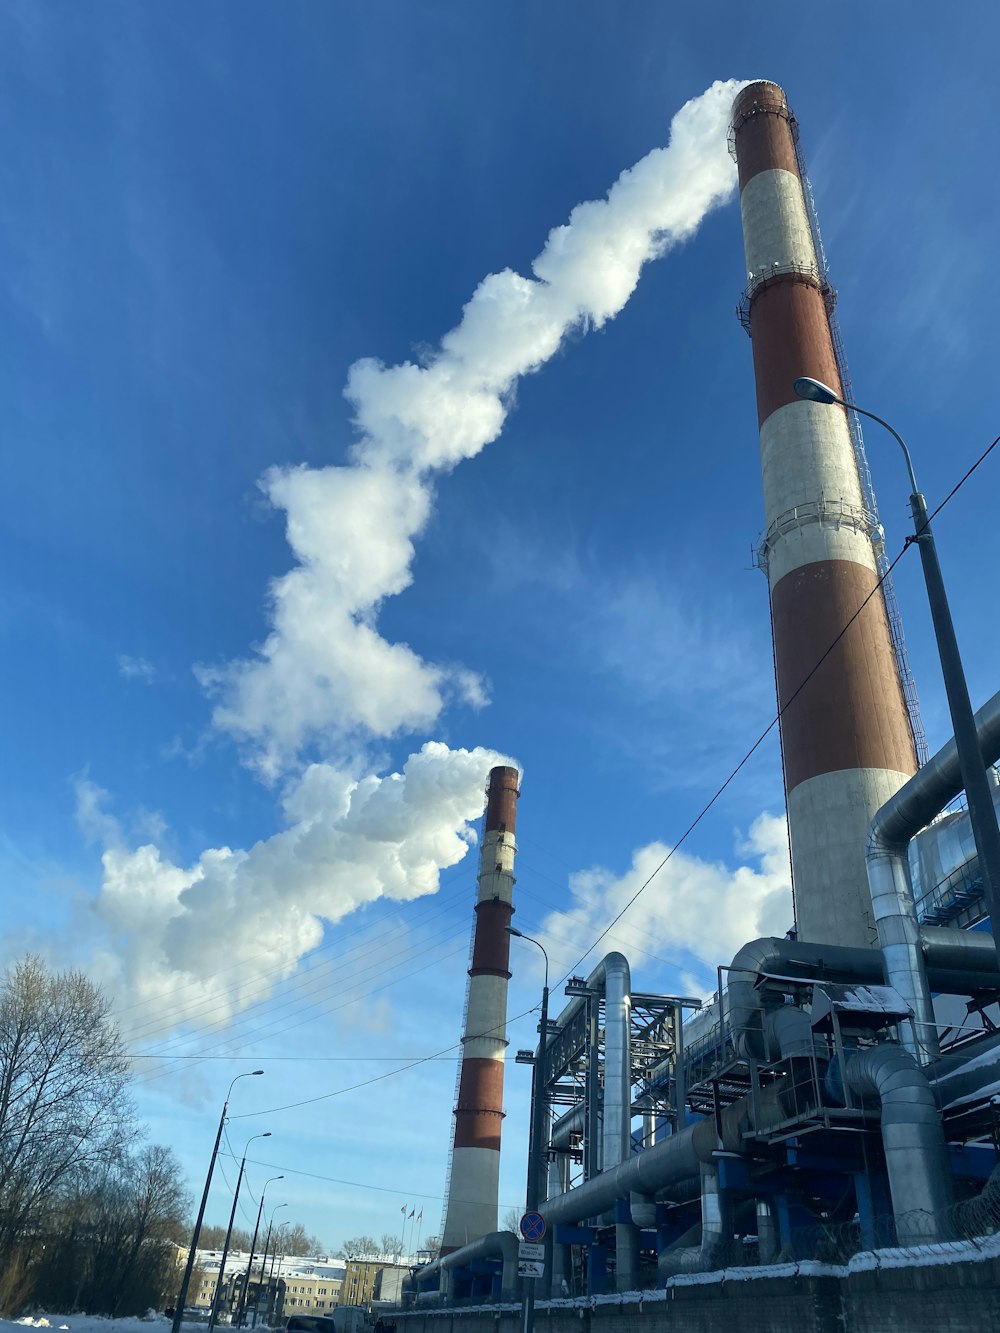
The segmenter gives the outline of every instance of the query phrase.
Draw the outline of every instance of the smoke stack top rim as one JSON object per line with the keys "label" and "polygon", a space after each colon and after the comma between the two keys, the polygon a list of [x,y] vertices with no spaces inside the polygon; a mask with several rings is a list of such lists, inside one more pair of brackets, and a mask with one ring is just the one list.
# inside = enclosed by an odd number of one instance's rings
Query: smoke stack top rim
{"label": "smoke stack top rim", "polygon": [[733,103],[731,119],[734,125],[741,118],[752,112],[753,108],[758,107],[764,110],[788,113],[789,109],[786,95],[782,87],[773,81],[759,80],[745,86],[736,96]]}

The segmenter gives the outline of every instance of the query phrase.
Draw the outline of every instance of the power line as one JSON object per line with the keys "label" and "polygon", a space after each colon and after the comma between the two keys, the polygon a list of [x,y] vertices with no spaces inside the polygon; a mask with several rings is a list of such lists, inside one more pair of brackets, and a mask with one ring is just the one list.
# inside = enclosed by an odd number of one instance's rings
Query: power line
{"label": "power line", "polygon": [[[279,1164],[254,1161],[254,1165],[270,1170],[276,1170],[288,1175],[296,1175],[311,1179],[384,1193],[389,1193],[399,1196],[400,1186],[382,1187],[366,1182],[353,1181],[306,1171]],[[407,1186],[406,1191],[407,1199],[425,1200],[439,1203],[444,1202],[444,1196],[421,1193]],[[524,1204],[506,1204],[500,1201],[497,1207],[504,1208],[520,1208]],[[456,1202],[481,1202],[481,1200],[456,1200]]]}
{"label": "power line", "polygon": [[[334,1013],[372,995],[384,990],[440,964],[444,960],[439,956],[433,958],[423,966],[395,978],[380,986],[373,987],[361,996],[348,999],[340,1005],[327,1009],[326,1013]],[[275,1024],[255,1029],[255,1036],[266,1035],[274,1035],[283,1036],[293,1029],[311,1021],[315,1015],[309,1013],[296,1022],[288,1023],[275,1029]],[[137,1080],[142,1083],[150,1083],[169,1074],[169,1069]],[[446,958],[455,957],[465,953],[465,945],[442,957]],[[228,1036],[223,1045],[229,1044],[234,1038]],[[206,1056],[214,1052],[205,1052]]]}
{"label": "power line", "polygon": [[[774,728],[786,710],[794,701],[833,651],[881,587],[911,545],[915,543],[919,533],[908,536],[901,550],[880,576],[873,588],[789,698],[779,709],[767,726],[673,845],[660,863],[625,905],[564,976],[562,981],[572,975],[588,955],[603,940],[680,848]],[[925,529],[956,494],[1000,441],[999,435],[983,452],[927,519]]]}
{"label": "power line", "polygon": [[[877,580],[872,589],[785,703],[781,705],[773,718],[701,809],[656,868],[565,975],[562,980],[570,976],[615,926],[672,858],[734,780],[780,720],[782,716],[817,672],[870,602],[915,540],[917,535],[907,538],[903,547]],[[463,1043],[459,1041],[430,1055],[414,1059],[396,1068],[346,1087],[281,1106],[231,1117],[233,1120],[267,1115],[312,1104],[367,1087],[448,1055],[460,1049]],[[929,516],[927,523],[939,514],[1000,442],[999,435],[984,451]],[[532,1014],[537,1005],[506,1021],[508,1026]],[[479,1036],[501,1030],[498,1025]]]}
{"label": "power line", "polygon": [[[334,1091],[280,1106],[268,1108],[252,1113],[243,1113],[229,1118],[233,1120],[247,1118],[254,1118],[304,1106],[309,1105],[364,1088],[462,1049],[463,1044],[461,1040],[430,1055],[415,1059],[397,1068]],[[533,1006],[518,1015],[475,1035],[476,1039],[501,1031],[531,1014],[539,1006]]]}
{"label": "power line", "polygon": [[[140,1023],[132,1032],[132,1040],[140,1040],[171,1029],[176,1022],[191,1018],[202,1012],[216,1013],[222,998],[237,997],[240,987],[235,985],[191,1005],[182,1004],[164,1012],[161,1008],[153,1017]],[[341,932],[320,943],[308,956],[312,958],[321,953],[333,955],[323,959],[319,968],[312,968],[289,982],[286,991],[304,990],[316,980],[315,973],[322,968],[333,969],[353,954],[372,947],[372,939],[365,940],[341,954],[334,955],[333,951],[347,939],[365,932],[366,924],[362,921],[353,929]],[[173,992],[188,990],[212,980],[235,968],[248,966],[245,960],[202,979],[184,984]],[[446,895],[434,895],[423,918],[432,918],[446,911]],[[266,981],[280,976],[284,969],[284,964],[269,971],[254,974],[258,979]],[[460,879],[457,875],[441,884],[456,882]],[[388,944],[390,930],[382,931]],[[157,999],[152,998],[139,1004],[156,1003]],[[422,919],[418,914],[411,926]]]}
{"label": "power line", "polygon": [[155,1052],[144,1052],[131,1057],[135,1059],[147,1059],[215,1061],[244,1061],[265,1060],[269,1062],[283,1061],[305,1063],[343,1062],[348,1063],[393,1063],[420,1058],[413,1056],[344,1056],[272,1055],[264,1053],[248,1053],[229,1055],[216,1055],[196,1053],[186,1054],[166,1054]]}

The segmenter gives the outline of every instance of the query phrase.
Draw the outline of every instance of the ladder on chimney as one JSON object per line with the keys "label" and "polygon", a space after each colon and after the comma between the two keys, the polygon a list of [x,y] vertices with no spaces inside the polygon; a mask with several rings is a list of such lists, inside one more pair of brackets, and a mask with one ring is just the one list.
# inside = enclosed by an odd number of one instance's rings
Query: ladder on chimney
{"label": "ladder on chimney", "polygon": [[[902,623],[883,539],[878,537],[872,541],[877,567],[881,580],[881,589],[901,687],[906,705],[910,728],[919,766],[925,764],[929,756],[916,687],[909,662]],[[828,266],[819,226],[813,193],[800,143],[798,126],[793,115],[790,123],[810,228],[821,276],[830,292],[835,292],[829,282]],[[848,418],[865,506],[869,511],[875,532],[882,532],[860,421],[857,414],[849,412]],[[853,401],[853,393],[842,336],[833,301],[828,302],[829,325],[844,397],[848,402]]]}

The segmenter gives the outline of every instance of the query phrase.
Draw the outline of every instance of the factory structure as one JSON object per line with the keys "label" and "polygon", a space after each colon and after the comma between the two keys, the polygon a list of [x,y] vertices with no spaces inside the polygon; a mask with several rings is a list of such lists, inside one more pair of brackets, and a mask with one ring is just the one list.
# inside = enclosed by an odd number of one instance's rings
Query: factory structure
{"label": "factory structure", "polygon": [[[738,166],[747,280],[738,313],[753,346],[764,497],[764,530],[757,560],[768,580],[794,893],[795,928],[787,937],[749,940],[732,959],[720,959],[720,987],[712,1001],[633,992],[628,960],[615,952],[566,987],[567,1002],[532,1053],[534,1095],[544,1107],[544,1262],[540,1277],[518,1277],[518,1238],[496,1229],[506,1010],[518,773],[503,767],[490,773],[441,1257],[413,1272],[412,1304],[514,1300],[529,1279],[538,1298],[662,1287],[677,1275],[954,1241],[1000,1229],[1000,1030],[996,1024],[1000,979],[969,815],[954,804],[963,788],[955,742],[928,758],[893,597],[858,421],[841,405],[802,400],[792,388],[799,376],[812,376],[850,402],[846,364],[794,116],[779,86],[759,81],[743,88],[733,105],[730,144]],[[1000,758],[1000,693],[975,716],[984,767]]]}

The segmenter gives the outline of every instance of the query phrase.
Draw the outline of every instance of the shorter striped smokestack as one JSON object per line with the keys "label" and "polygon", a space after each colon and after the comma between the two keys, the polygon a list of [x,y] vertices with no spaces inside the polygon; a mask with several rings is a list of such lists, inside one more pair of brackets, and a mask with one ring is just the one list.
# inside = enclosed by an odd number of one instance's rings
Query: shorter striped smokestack
{"label": "shorter striped smokestack", "polygon": [[512,902],[518,773],[513,767],[499,766],[490,771],[475,913],[472,955],[463,1029],[461,1065],[453,1147],[442,1239],[443,1254],[497,1230],[506,1020],[510,938],[506,931],[513,913]]}

